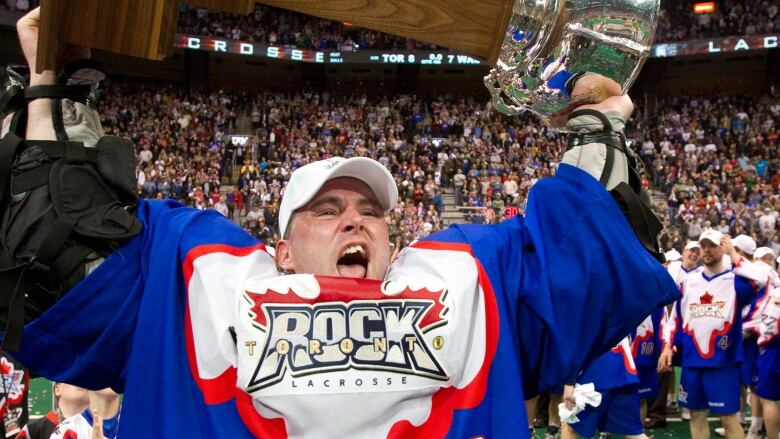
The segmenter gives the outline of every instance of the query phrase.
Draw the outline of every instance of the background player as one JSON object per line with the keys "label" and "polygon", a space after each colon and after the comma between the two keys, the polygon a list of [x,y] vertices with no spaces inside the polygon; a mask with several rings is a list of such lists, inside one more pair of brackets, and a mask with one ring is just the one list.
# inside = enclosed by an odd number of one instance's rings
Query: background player
{"label": "background player", "polygon": [[29,423],[19,434],[16,439],[49,439],[52,435],[57,427],[63,420],[79,414],[89,407],[89,400],[88,391],[83,388],[64,383],[53,383],[53,390],[55,408],[43,417]]}
{"label": "background player", "polygon": [[62,421],[51,435],[51,439],[115,439],[118,435],[120,403],[121,403],[120,395],[108,388],[97,391],[88,391],[89,406],[79,413]]}
{"label": "background player", "polygon": [[[679,400],[681,405],[691,410],[691,436],[695,439],[709,438],[708,411],[718,414],[729,438],[743,438],[744,433],[738,419],[741,351],[741,304],[748,303],[757,292],[760,280],[743,277],[755,273],[748,270],[736,270],[743,264],[749,264],[733,248],[730,237],[711,229],[703,232],[699,239],[703,269],[700,273],[686,277],[682,284],[683,297],[675,305],[670,320],[674,330],[665,332],[664,349],[659,359],[659,365],[671,368],[672,346],[676,341],[681,351],[682,371]],[[724,261],[724,255],[728,255],[734,267]],[[715,387],[707,383],[720,383]]]}

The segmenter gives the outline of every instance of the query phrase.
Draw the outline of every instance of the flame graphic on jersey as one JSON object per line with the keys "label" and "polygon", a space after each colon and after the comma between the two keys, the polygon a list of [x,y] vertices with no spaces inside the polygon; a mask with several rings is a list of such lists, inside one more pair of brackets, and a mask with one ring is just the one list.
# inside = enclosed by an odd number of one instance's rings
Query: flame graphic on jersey
{"label": "flame graphic on jersey", "polygon": [[250,316],[263,330],[268,324],[268,315],[263,305],[270,304],[307,304],[311,305],[336,302],[347,304],[357,301],[388,301],[411,300],[427,300],[432,302],[432,306],[426,310],[418,326],[424,333],[447,322],[445,316],[449,310],[443,303],[446,297],[447,289],[432,291],[426,288],[414,289],[407,286],[398,294],[386,294],[382,291],[389,282],[371,281],[364,281],[359,282],[363,288],[356,290],[345,291],[338,278],[317,277],[322,290],[316,298],[308,298],[302,297],[291,288],[284,291],[276,291],[270,287],[261,293],[246,290],[245,295],[251,302]]}
{"label": "flame graphic on jersey", "polygon": [[[727,335],[732,326],[734,309],[727,317],[728,310],[728,302],[724,300],[714,300],[714,295],[707,291],[699,297],[700,303],[689,303],[688,308],[688,318],[683,328],[684,332],[692,337],[695,346],[700,356],[705,359],[712,358],[716,351],[715,346],[719,336]],[[728,348],[728,338],[723,338],[724,345],[720,348],[724,350]]]}

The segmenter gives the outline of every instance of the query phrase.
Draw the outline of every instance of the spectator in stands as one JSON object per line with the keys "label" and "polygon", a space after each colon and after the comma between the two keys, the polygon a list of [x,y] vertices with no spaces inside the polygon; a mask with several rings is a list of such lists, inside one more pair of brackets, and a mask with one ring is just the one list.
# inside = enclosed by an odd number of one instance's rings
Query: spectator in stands
{"label": "spectator in stands", "polygon": [[221,193],[218,200],[214,205],[214,209],[221,214],[229,218],[230,218],[229,214],[229,210],[227,202],[227,196]]}

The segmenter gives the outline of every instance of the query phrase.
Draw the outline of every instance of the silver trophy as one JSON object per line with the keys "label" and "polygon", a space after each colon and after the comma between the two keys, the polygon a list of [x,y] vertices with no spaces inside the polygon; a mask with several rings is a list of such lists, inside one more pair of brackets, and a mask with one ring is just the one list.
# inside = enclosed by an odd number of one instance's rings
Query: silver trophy
{"label": "silver trophy", "polygon": [[515,0],[513,11],[496,66],[484,80],[499,111],[511,116],[530,110],[545,120],[572,102],[563,84],[573,75],[580,72],[598,73],[615,80],[626,91],[636,78],[651,49],[659,11],[659,0]]}

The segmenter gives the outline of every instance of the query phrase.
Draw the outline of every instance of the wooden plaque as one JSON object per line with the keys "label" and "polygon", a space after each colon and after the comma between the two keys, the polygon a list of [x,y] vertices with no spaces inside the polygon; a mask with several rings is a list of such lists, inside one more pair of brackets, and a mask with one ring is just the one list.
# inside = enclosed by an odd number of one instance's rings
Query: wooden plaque
{"label": "wooden plaque", "polygon": [[418,40],[449,48],[462,53],[476,56],[486,60],[491,64],[495,64],[511,16],[514,0],[312,0],[260,0],[261,3],[333,20],[350,22],[354,25],[386,33]]}
{"label": "wooden plaque", "polygon": [[[491,65],[496,61],[512,11],[514,0],[263,0],[262,3],[336,21],[349,22],[357,26],[431,43],[487,60]],[[171,55],[178,16],[179,0],[41,0],[41,33],[38,45],[37,71],[53,67],[57,41],[148,59],[159,60]],[[247,14],[253,11],[255,0],[182,0],[194,6],[240,14]]]}

